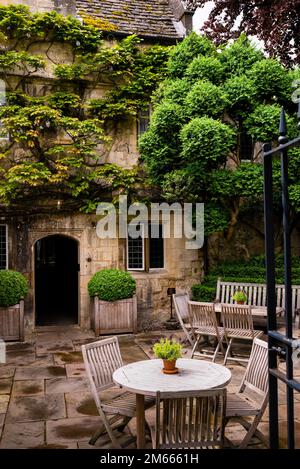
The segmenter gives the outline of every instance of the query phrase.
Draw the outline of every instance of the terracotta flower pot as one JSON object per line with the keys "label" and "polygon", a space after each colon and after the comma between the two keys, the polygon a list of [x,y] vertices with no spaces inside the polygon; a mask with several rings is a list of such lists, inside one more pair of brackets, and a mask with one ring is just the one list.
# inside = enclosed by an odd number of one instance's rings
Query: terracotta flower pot
{"label": "terracotta flower pot", "polygon": [[164,368],[163,367],[163,372],[167,373],[171,373],[176,371],[177,370],[175,366],[176,364],[176,360],[163,360]]}
{"label": "terracotta flower pot", "polygon": [[245,303],[245,301],[237,301],[237,304],[242,305],[246,304]]}

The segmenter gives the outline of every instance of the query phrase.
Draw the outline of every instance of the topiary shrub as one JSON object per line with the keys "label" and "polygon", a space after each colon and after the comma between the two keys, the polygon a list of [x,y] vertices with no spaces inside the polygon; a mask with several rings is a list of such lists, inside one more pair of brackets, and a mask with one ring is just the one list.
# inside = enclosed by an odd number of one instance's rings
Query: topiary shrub
{"label": "topiary shrub", "polygon": [[110,302],[130,298],[135,294],[136,286],[136,281],[129,272],[123,271],[116,269],[103,269],[103,270],[96,272],[89,282],[88,285],[88,292],[91,297],[97,297],[101,300]]}
{"label": "topiary shrub", "polygon": [[20,273],[15,271],[9,270],[0,270],[0,307],[7,307],[15,305],[19,303],[21,299],[25,297],[28,293],[28,283],[26,278]]}

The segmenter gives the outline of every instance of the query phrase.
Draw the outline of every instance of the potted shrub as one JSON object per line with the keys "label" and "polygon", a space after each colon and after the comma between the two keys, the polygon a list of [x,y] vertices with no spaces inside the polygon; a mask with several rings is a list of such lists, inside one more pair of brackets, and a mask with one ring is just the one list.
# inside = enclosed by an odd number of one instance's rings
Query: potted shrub
{"label": "potted shrub", "polygon": [[5,340],[17,340],[24,341],[24,298],[28,292],[28,283],[25,277],[21,273],[10,270],[0,270],[0,337]]}
{"label": "potted shrub", "polygon": [[97,335],[103,334],[136,332],[137,328],[137,313],[136,284],[135,280],[129,272],[123,271],[116,269],[104,269],[95,273],[88,284],[88,291],[91,298],[93,298],[93,304],[91,320],[91,324],[93,329]]}
{"label": "potted shrub", "polygon": [[234,302],[235,300],[237,304],[245,304],[245,303],[247,300],[247,296],[244,291],[236,291],[232,298],[233,298]]}
{"label": "potted shrub", "polygon": [[176,360],[182,357],[182,345],[175,341],[170,340],[166,338],[167,339],[162,339],[154,345],[153,350],[154,353],[157,358],[161,358],[163,361],[163,373],[170,374],[177,373],[178,369],[176,367]]}

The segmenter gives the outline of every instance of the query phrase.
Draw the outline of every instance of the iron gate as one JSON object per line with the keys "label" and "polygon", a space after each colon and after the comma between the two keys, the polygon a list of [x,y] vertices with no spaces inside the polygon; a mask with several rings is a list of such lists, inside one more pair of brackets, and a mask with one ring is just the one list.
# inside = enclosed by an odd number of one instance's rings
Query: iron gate
{"label": "iron gate", "polygon": [[[282,108],[280,120],[278,147],[272,149],[270,143],[263,146],[264,174],[264,204],[265,238],[268,310],[269,371],[269,425],[270,449],[277,449],[279,445],[278,398],[278,381],[284,382],[286,386],[287,424],[287,440],[289,449],[294,449],[295,443],[294,418],[294,391],[300,392],[300,383],[294,379],[293,359],[292,355],[295,350],[295,343],[293,339],[293,329],[291,266],[291,244],[288,185],[288,153],[289,149],[300,146],[300,136],[288,142],[285,112]],[[283,223],[284,265],[285,291],[285,334],[279,333],[277,329],[275,285],[275,252],[273,206],[273,157],[279,155],[281,160],[281,179]],[[278,369],[278,357],[285,358],[286,372],[284,373]],[[298,112],[299,126],[300,130],[300,102]]]}

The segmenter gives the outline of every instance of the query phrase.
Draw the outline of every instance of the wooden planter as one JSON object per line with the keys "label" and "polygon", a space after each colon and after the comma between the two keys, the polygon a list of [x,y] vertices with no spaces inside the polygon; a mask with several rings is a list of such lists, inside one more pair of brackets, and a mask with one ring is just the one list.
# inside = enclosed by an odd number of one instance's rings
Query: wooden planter
{"label": "wooden planter", "polygon": [[0,337],[6,341],[24,341],[24,301],[21,299],[20,303],[13,306],[7,307],[0,307]]}
{"label": "wooden planter", "polygon": [[136,333],[137,329],[137,299],[135,295],[134,297],[113,302],[109,302],[100,300],[96,297],[94,298],[91,321],[92,323],[92,328],[95,332],[96,336],[104,334],[131,333],[129,332]]}

